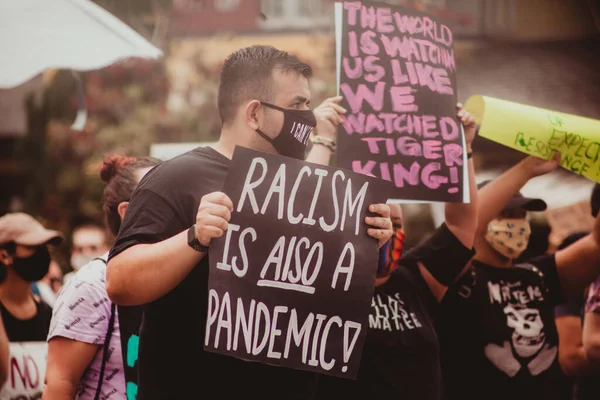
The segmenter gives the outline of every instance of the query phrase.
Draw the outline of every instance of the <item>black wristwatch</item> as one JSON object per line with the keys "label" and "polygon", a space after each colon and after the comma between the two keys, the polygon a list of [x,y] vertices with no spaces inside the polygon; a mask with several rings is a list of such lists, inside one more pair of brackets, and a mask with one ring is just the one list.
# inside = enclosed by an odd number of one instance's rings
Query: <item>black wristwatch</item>
{"label": "black wristwatch", "polygon": [[195,250],[201,252],[207,253],[210,247],[202,245],[199,241],[196,234],[196,225],[194,224],[193,226],[189,228],[188,233],[188,245]]}

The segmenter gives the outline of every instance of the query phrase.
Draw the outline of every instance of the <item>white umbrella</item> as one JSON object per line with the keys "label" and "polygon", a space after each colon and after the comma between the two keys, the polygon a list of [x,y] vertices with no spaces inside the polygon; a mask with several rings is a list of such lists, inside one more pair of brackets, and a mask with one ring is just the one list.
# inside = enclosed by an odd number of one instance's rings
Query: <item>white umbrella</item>
{"label": "white umbrella", "polygon": [[43,71],[55,68],[82,71],[99,69],[126,58],[135,57],[154,59],[161,57],[162,52],[124,23],[101,7],[88,0],[0,0],[0,88],[8,88],[18,86]]}

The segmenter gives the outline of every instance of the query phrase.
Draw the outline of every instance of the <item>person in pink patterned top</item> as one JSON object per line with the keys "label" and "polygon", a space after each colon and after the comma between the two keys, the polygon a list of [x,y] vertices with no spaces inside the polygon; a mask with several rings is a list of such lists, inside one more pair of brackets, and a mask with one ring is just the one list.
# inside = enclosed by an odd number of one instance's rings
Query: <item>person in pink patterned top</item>
{"label": "person in pink patterned top", "polygon": [[588,296],[585,307],[585,311],[583,333],[583,344],[585,355],[588,361],[595,367],[597,371],[600,371],[600,277],[590,285]]}
{"label": "person in pink patterned top", "polygon": [[588,298],[586,304],[586,312],[592,312],[600,314],[600,278],[594,282],[590,285],[589,290]]}
{"label": "person in pink patterned top", "polygon": [[[583,333],[583,338],[582,338],[585,355],[587,359],[596,369],[596,371],[600,371],[600,276],[589,286],[588,296],[585,306],[585,311]],[[592,215],[597,216],[600,211],[600,184],[597,183],[592,190],[591,201]]]}
{"label": "person in pink patterned top", "polygon": [[[80,399],[84,400],[99,399],[106,400],[127,398],[117,312],[107,295],[105,278],[106,274],[106,261],[108,254],[104,255],[88,263],[63,287],[56,302],[48,336],[48,358],[46,374],[46,386],[43,396],[44,400]],[[139,159],[114,156],[104,161],[100,176],[106,184],[104,191],[104,211],[107,225],[112,234],[116,236],[134,189],[145,174],[161,161],[148,157]]]}

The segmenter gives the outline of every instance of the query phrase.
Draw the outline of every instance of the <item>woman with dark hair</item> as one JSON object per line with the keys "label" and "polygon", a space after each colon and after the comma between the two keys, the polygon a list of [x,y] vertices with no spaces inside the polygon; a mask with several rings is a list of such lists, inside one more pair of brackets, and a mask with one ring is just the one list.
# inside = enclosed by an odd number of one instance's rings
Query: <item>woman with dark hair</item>
{"label": "woman with dark hair", "polygon": [[[117,309],[108,299],[105,280],[107,253],[99,258],[90,262],[80,269],[74,278],[65,285],[60,293],[55,306],[48,336],[49,345],[46,378],[46,387],[43,398],[48,400],[73,399],[126,398],[126,391]],[[138,159],[119,156],[113,156],[104,161],[100,174],[101,179],[106,183],[103,196],[103,207],[106,224],[112,234],[116,236],[128,206],[129,200],[138,183],[149,170],[161,162],[156,159],[147,157]]]}

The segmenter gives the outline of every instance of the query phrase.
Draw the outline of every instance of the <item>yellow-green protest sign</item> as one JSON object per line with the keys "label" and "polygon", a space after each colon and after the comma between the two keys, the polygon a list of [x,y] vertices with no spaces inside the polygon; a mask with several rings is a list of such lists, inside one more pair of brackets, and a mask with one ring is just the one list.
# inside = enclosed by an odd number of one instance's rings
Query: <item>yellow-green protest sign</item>
{"label": "yellow-green protest sign", "polygon": [[479,135],[506,146],[525,153],[545,159],[550,159],[555,151],[559,151],[561,155],[561,167],[600,183],[600,121],[592,119],[539,108],[484,96],[472,96],[466,101],[465,108],[472,113],[480,126]]}

